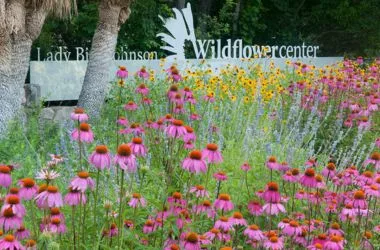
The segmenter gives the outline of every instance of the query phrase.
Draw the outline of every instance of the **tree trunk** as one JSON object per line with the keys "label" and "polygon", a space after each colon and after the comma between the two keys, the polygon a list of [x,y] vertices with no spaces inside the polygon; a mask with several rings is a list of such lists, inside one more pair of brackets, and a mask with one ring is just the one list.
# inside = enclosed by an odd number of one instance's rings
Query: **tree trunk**
{"label": "tree trunk", "polygon": [[[78,102],[78,106],[83,107],[91,117],[97,117],[100,113],[101,107],[106,96],[110,77],[109,72],[110,67],[113,63],[119,29],[121,24],[128,18],[129,12],[120,5],[103,3],[104,1],[99,5],[99,22],[93,38],[91,50],[89,55],[89,59],[83,85]],[[126,7],[128,11],[130,8]]]}
{"label": "tree trunk", "polygon": [[238,32],[238,26],[240,14],[241,8],[241,0],[237,0],[236,7],[235,5],[235,10],[233,16],[233,25],[232,30],[233,36],[236,36]]}
{"label": "tree trunk", "polygon": [[7,126],[11,119],[19,114],[22,104],[25,100],[24,83],[29,69],[30,55],[33,41],[38,37],[40,33],[47,14],[47,12],[42,10],[24,10],[22,12],[26,13],[26,17],[19,17],[19,21],[24,22],[25,24],[22,29],[18,30],[18,32],[11,35],[8,49],[2,51],[9,51],[6,54],[10,59],[3,63],[8,63],[9,70],[4,69],[0,70],[0,137],[4,136],[6,132]]}

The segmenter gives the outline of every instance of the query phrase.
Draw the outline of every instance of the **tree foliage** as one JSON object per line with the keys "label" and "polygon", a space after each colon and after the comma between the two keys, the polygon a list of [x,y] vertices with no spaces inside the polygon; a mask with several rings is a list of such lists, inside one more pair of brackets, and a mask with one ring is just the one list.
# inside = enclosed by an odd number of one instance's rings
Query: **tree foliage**
{"label": "tree foliage", "polygon": [[[332,1],[328,0],[266,0],[191,0],[197,37],[198,39],[213,38],[241,38],[246,44],[266,44],[273,45],[277,44],[292,45],[304,42],[319,45],[321,56],[358,56],[380,56],[380,0],[336,0]],[[145,0],[134,2],[130,18],[120,31],[118,43],[118,49],[122,48],[133,51],[160,51],[161,42],[156,36],[162,29],[162,23],[157,15],[171,16],[171,8],[182,5],[183,0]],[[77,46],[90,47],[97,20],[97,0],[79,0],[78,5],[78,14],[70,19],[60,20],[50,18],[46,24],[40,37],[34,47],[41,47],[42,52],[51,51],[60,46],[66,46],[70,50]],[[35,48],[33,54],[33,59],[37,58]],[[160,56],[164,55],[162,51]]]}

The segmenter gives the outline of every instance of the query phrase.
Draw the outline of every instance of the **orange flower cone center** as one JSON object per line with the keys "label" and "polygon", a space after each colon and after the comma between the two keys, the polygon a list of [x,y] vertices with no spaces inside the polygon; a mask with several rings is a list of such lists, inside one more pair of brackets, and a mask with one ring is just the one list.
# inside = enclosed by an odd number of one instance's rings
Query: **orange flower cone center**
{"label": "orange flower cone center", "polygon": [[190,152],[189,157],[192,159],[197,160],[201,160],[202,156],[202,155],[201,151],[197,150],[193,150],[195,151]]}
{"label": "orange flower cone center", "polygon": [[121,144],[118,149],[118,154],[122,156],[130,156],[132,153],[131,148],[126,144]]}
{"label": "orange flower cone center", "polygon": [[96,146],[96,150],[95,148],[96,153],[100,154],[104,154],[108,153],[108,148],[104,145],[100,145]]}
{"label": "orange flower cone center", "polygon": [[90,130],[90,125],[86,123],[81,123],[80,126],[80,131],[87,132]]}

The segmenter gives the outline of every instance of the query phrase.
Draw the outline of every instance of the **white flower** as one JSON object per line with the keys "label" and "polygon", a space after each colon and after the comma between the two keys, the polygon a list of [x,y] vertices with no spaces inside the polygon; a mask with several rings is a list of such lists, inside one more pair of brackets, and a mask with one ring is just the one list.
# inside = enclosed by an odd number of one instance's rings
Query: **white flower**
{"label": "white flower", "polygon": [[53,170],[46,169],[42,169],[41,171],[37,173],[36,179],[47,180],[53,180],[59,177],[60,175],[59,173]]}

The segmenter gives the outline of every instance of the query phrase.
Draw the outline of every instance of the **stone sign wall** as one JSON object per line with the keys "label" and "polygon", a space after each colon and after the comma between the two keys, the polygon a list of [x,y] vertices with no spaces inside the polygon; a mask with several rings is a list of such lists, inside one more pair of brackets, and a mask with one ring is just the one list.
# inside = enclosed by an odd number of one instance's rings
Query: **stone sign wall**
{"label": "stone sign wall", "polygon": [[[30,83],[39,87],[41,97],[48,101],[77,100],[80,93],[87,65],[87,61],[32,61],[30,65]],[[229,64],[244,67],[254,64],[261,64],[264,69],[268,69],[271,61],[278,67],[285,68],[287,59],[283,58],[260,58],[255,59],[250,62],[244,61],[240,59],[207,59],[205,65],[210,65],[213,71],[217,71]],[[137,72],[140,68],[144,66],[148,69],[154,69],[158,77],[166,77],[160,65],[161,60],[134,60],[132,61],[114,61],[114,64],[109,66],[109,80],[112,81],[115,79],[115,72],[119,66],[126,66],[131,75]],[[316,58],[303,58],[298,60],[294,59],[291,61],[299,61],[319,67],[326,65],[331,65],[343,59],[340,57],[318,57]],[[192,59],[184,61],[165,62],[164,69],[169,68],[174,62],[180,70],[197,67],[201,60]]]}

